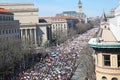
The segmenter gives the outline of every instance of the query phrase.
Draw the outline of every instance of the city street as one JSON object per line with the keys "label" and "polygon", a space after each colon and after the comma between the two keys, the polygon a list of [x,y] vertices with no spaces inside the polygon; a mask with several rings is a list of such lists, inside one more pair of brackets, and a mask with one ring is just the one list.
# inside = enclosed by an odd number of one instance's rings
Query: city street
{"label": "city street", "polygon": [[[77,80],[75,79],[79,77],[76,77],[75,76],[77,76],[76,73],[82,72],[84,70],[83,67],[85,65],[79,65],[79,67],[78,64],[80,63],[80,59],[79,59],[81,52],[83,48],[84,47],[88,44],[88,40],[93,37],[98,30],[98,28],[94,28],[90,30],[88,30],[88,31],[84,33],[79,35],[79,36],[75,38],[76,37],[72,37],[72,39],[68,39],[66,42],[61,44],[56,47],[56,49],[49,50],[48,54],[50,55],[48,56],[40,62],[35,66],[34,70],[29,70],[25,72],[24,72],[20,75],[21,77],[21,79],[28,79],[32,80],[30,79],[43,80],[70,80],[73,75],[73,79],[72,77],[72,80]],[[78,80],[82,80],[83,79],[79,78]],[[83,75],[78,75],[80,78],[80,76],[83,77],[81,76]],[[75,71],[75,75],[74,77],[73,74],[74,74]],[[77,69],[77,65],[78,67]]]}

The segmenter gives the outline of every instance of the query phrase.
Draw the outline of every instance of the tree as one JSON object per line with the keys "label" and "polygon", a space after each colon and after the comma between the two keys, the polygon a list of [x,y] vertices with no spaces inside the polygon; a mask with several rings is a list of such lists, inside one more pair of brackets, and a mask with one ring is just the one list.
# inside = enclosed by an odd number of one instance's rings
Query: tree
{"label": "tree", "polygon": [[17,64],[20,62],[23,57],[23,55],[21,53],[21,48],[20,41],[18,40],[10,40],[6,41],[0,41],[0,46],[1,44],[0,49],[0,58],[1,56],[0,65],[0,71],[2,75],[3,73],[3,76],[10,74],[8,73],[13,73],[13,75],[15,71],[16,65]]}
{"label": "tree", "polygon": [[94,26],[92,24],[88,23],[82,24],[84,23],[79,23],[75,25],[77,26],[76,29],[77,33],[80,34],[81,34],[88,30],[92,28]]}
{"label": "tree", "polygon": [[58,30],[53,32],[53,37],[54,41],[57,45],[57,43],[65,42],[63,41],[67,40],[67,31],[62,31]]}
{"label": "tree", "polygon": [[95,76],[95,70],[94,59],[92,54],[93,50],[88,46],[87,46],[85,47],[84,47],[81,53],[80,59],[82,64],[83,64],[83,65],[85,69],[84,68],[84,73],[83,73],[85,78],[88,78],[90,80],[94,80],[94,77],[92,76]]}
{"label": "tree", "polygon": [[[22,44],[23,43],[19,40],[13,40],[9,39],[9,40],[0,41],[0,46],[1,44],[0,49],[0,78],[2,75],[5,79],[6,76],[6,79],[8,75],[14,75],[20,71],[21,71],[21,70],[23,66],[23,63],[24,65],[26,69],[27,68],[30,67],[30,64],[29,64],[34,57],[33,55],[35,52],[34,46],[26,44],[26,46]],[[26,63],[25,65],[24,63]]]}
{"label": "tree", "polygon": [[77,33],[75,29],[71,28],[68,30],[68,34],[67,37],[70,38],[73,36],[75,36]]}

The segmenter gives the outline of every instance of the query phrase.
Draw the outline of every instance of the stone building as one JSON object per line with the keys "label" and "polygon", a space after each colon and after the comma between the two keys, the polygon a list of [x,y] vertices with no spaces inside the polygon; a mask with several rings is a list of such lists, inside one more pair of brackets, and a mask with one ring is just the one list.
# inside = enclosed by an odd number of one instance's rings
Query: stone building
{"label": "stone building", "polygon": [[61,36],[62,34],[67,36],[67,33],[70,28],[75,28],[77,23],[79,22],[79,19],[75,17],[65,16],[57,16],[53,17],[40,17],[39,20],[46,22],[51,24],[51,28],[53,39],[58,33],[58,36]]}
{"label": "stone building", "polygon": [[[33,45],[38,46],[42,44],[43,46],[44,42],[45,42],[49,39],[47,38],[46,38],[48,35],[46,31],[45,28],[46,29],[45,27],[50,27],[50,24],[43,24],[39,23],[38,14],[38,8],[36,8],[35,9],[34,4],[30,3],[1,3],[0,6],[6,8],[10,10],[14,13],[15,17],[14,18],[15,20],[19,20],[20,24],[21,35],[22,41],[28,44],[35,44]],[[44,35],[43,37],[43,35],[39,33],[41,29],[42,29],[42,31]],[[43,28],[44,25],[44,28],[44,29],[41,28]],[[49,37],[50,36],[52,35],[49,35]],[[39,40],[42,39],[41,41]]]}
{"label": "stone building", "polygon": [[0,7],[0,41],[14,40],[18,39],[19,40],[20,39],[20,35],[19,22],[18,20],[14,20],[14,14],[8,10]]}
{"label": "stone building", "polygon": [[89,41],[89,45],[95,50],[95,66],[96,76],[96,80],[120,80],[120,25],[119,27],[120,23],[119,21],[120,19],[120,4],[115,10],[115,17],[110,19],[109,22],[107,21],[105,17],[104,18],[102,21],[100,27],[101,25],[100,30],[98,34],[98,37],[94,38],[93,38]]}

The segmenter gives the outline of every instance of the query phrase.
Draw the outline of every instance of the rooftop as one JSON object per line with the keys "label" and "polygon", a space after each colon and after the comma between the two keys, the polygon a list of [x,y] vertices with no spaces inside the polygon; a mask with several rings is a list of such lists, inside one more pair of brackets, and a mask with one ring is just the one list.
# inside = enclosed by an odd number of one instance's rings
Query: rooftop
{"label": "rooftop", "polygon": [[71,16],[56,16],[52,17],[41,17],[38,19],[78,19],[78,18]]}
{"label": "rooftop", "polygon": [[0,12],[2,12],[6,13],[10,12],[10,11],[4,8],[1,8],[0,6]]}
{"label": "rooftop", "polygon": [[35,5],[32,3],[0,3],[0,6],[13,6],[26,5]]}
{"label": "rooftop", "polygon": [[99,33],[102,35],[100,35],[96,38],[89,39],[91,40],[87,43],[92,47],[95,48],[120,48],[120,42],[116,40],[116,39],[111,30],[108,28],[109,29],[104,29]]}

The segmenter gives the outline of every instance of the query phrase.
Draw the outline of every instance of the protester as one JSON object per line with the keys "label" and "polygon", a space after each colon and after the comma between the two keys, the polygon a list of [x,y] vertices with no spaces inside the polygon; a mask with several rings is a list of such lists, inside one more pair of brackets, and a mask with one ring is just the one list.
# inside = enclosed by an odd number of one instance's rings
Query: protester
{"label": "protester", "polygon": [[77,67],[79,61],[79,57],[82,49],[83,49],[83,47],[87,45],[88,40],[93,37],[98,30],[98,28],[93,28],[95,29],[88,30],[88,31],[84,33],[79,35],[79,36],[75,38],[76,37],[72,37],[72,39],[68,39],[67,41],[61,44],[56,47],[55,51],[49,51],[49,56],[42,60],[42,61],[35,65],[35,68],[33,72],[33,70],[29,70],[25,72],[24,72],[21,74],[20,75],[21,80],[70,80],[70,79],[74,73]]}

